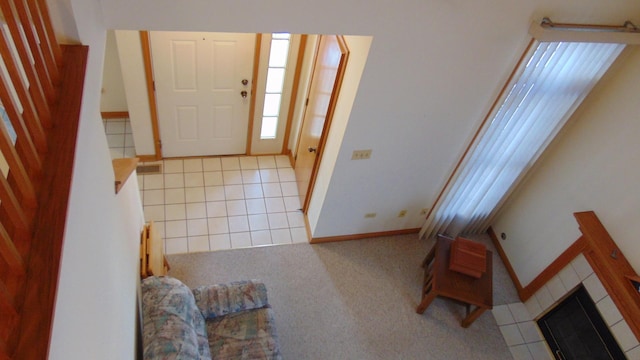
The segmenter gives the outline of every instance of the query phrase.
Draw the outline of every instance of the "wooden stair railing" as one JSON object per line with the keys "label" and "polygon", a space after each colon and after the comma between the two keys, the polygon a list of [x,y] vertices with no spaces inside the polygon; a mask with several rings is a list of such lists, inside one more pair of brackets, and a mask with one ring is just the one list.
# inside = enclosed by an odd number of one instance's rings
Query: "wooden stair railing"
{"label": "wooden stair railing", "polygon": [[0,71],[0,105],[4,111],[0,112],[0,254],[0,359],[45,359],[48,353],[70,187],[88,49],[83,46],[59,46],[56,40],[45,0],[0,0],[0,9],[3,28],[0,34],[0,55],[6,71]]}

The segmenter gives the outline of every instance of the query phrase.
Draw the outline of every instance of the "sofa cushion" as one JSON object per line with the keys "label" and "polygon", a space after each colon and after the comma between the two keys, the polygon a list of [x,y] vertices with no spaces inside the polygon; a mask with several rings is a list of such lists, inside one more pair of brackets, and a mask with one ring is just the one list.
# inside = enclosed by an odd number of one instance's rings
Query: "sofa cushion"
{"label": "sofa cushion", "polygon": [[142,283],[143,340],[143,359],[211,359],[210,351],[203,317],[195,303],[191,290],[179,280],[168,277],[148,277]]}
{"label": "sofa cushion", "polygon": [[210,348],[213,359],[225,359],[229,360],[242,359],[281,359],[281,356],[274,324],[273,312],[271,308],[264,308],[255,310],[238,312],[208,320],[206,322]]}
{"label": "sofa cushion", "polygon": [[246,310],[257,309],[268,306],[267,291],[265,286],[260,280],[248,280],[244,281],[231,282],[229,285],[222,284],[202,286],[192,290],[195,298],[196,303],[205,319],[210,319],[236,312]]}

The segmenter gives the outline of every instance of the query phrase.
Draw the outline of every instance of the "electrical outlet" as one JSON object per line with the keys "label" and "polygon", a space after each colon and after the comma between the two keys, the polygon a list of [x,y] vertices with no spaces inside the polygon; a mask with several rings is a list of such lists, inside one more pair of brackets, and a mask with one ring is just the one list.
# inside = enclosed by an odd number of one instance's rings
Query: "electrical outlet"
{"label": "electrical outlet", "polygon": [[366,218],[375,218],[377,214],[378,213],[367,213],[363,216]]}
{"label": "electrical outlet", "polygon": [[427,214],[429,209],[427,208],[423,208],[422,210],[421,208],[420,215],[425,215]]}
{"label": "electrical outlet", "polygon": [[351,160],[363,160],[370,159],[372,151],[371,149],[366,149],[368,150],[355,150],[353,151]]}
{"label": "electrical outlet", "polygon": [[398,213],[398,217],[403,217],[407,214],[407,210],[402,210]]}

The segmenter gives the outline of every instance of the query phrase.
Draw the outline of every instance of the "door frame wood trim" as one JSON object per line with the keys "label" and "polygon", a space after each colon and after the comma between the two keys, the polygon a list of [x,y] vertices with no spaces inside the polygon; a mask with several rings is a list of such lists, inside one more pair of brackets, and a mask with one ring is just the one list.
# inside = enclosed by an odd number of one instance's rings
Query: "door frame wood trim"
{"label": "door frame wood trim", "polygon": [[157,106],[157,102],[155,94],[155,89],[151,56],[150,36],[148,31],[140,31],[140,37],[146,82],[150,113],[154,146],[155,154],[155,159],[159,160],[163,158],[159,129]]}
{"label": "door frame wood trim", "polygon": [[245,151],[246,155],[251,155],[252,145],[252,139],[254,127],[255,105],[255,99],[257,87],[258,75],[259,68],[260,64],[260,51],[262,44],[262,33],[255,33],[255,39],[254,56],[252,73],[251,86],[250,94],[251,94],[248,124],[247,138],[246,143],[246,149]]}
{"label": "door frame wood trim", "polygon": [[[309,206],[316,180],[318,171],[323,155],[325,146],[335,110],[336,105],[342,85],[343,80],[349,55],[349,50],[343,35],[332,35],[336,37],[342,53],[336,76],[336,79],[328,106],[327,114],[321,135],[319,140],[316,159],[315,159],[310,178],[304,203],[302,207],[303,214],[307,214]],[[316,61],[314,59],[314,67]]]}
{"label": "door frame wood trim", "polygon": [[299,86],[301,75],[304,58],[308,35],[304,34],[300,36],[300,40],[296,65],[290,99],[288,112],[281,152],[281,154],[287,155],[291,151],[288,149],[292,124],[298,97]]}

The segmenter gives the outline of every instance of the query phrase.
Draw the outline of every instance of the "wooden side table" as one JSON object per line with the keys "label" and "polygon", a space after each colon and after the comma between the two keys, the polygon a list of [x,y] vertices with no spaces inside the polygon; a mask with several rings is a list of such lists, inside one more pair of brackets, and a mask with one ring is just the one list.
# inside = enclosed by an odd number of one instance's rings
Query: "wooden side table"
{"label": "wooden side table", "polygon": [[[466,305],[466,315],[461,323],[462,327],[469,327],[486,309],[492,309],[493,300],[492,291],[492,251],[486,250],[486,271],[479,279],[450,270],[449,271],[450,248],[453,240],[439,235],[437,241],[428,254],[422,264],[425,270],[422,293],[422,299],[417,309],[417,313],[422,314],[437,296],[441,296],[461,302]],[[475,307],[471,312],[471,306]]]}

